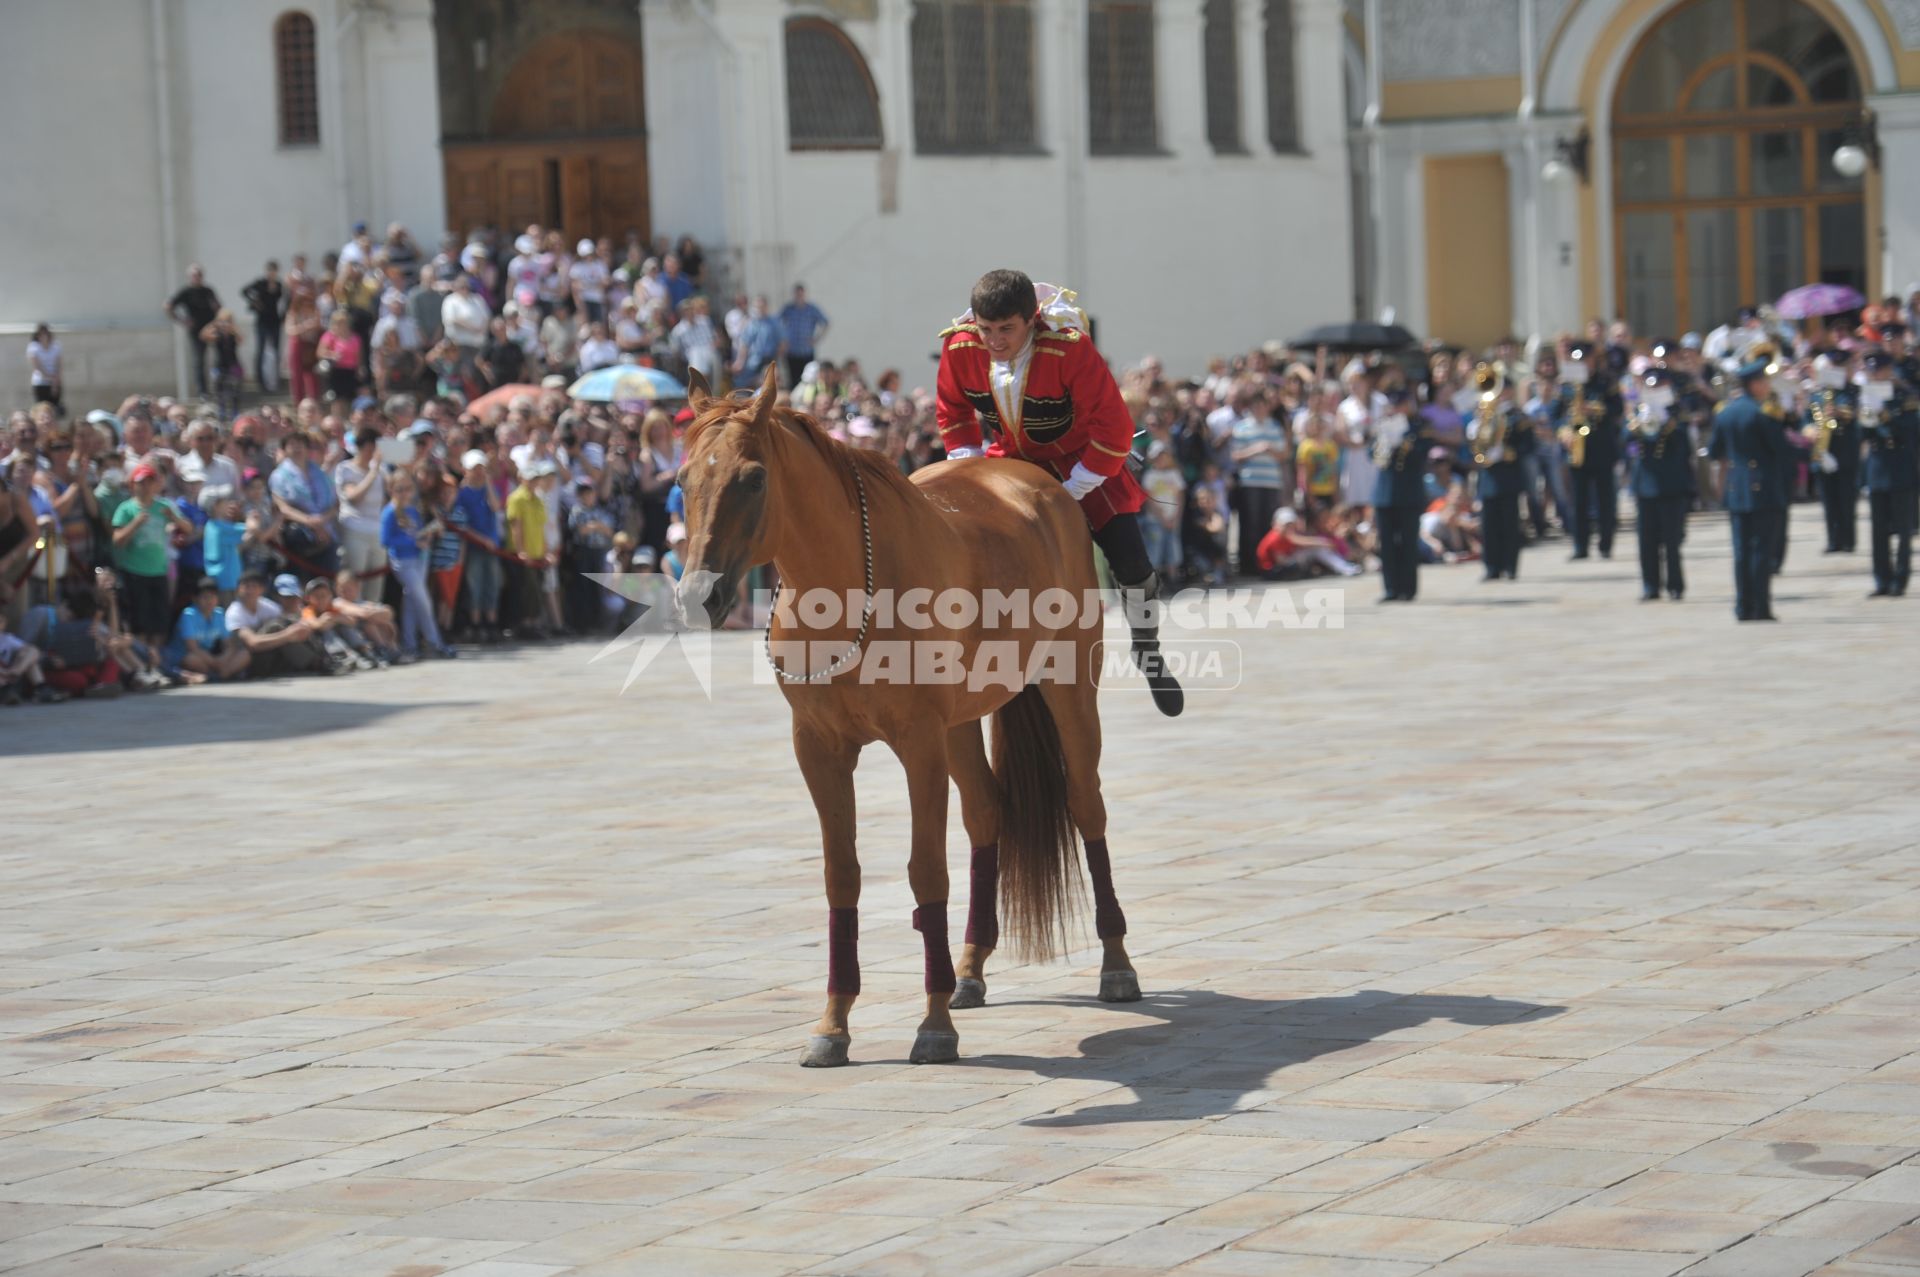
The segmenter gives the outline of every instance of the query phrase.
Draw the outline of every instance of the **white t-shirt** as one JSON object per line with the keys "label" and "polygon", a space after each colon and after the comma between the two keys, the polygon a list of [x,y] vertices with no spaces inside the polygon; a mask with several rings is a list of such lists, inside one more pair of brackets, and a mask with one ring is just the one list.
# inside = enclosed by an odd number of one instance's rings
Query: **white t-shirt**
{"label": "white t-shirt", "polygon": [[44,344],[38,341],[30,341],[27,350],[31,371],[31,384],[37,386],[51,385],[58,370],[61,353],[61,347],[58,340]]}
{"label": "white t-shirt", "polygon": [[580,343],[578,351],[578,368],[583,374],[597,369],[613,365],[619,362],[620,352],[618,345],[610,339],[596,339],[590,338]]}
{"label": "white t-shirt", "polygon": [[337,464],[332,476],[336,491],[340,497],[339,523],[342,530],[379,535],[381,515],[386,502],[384,473],[378,475],[359,501],[349,501],[345,495],[349,486],[357,484],[366,476],[366,471],[350,458]]}
{"label": "white t-shirt", "polygon": [[604,303],[609,274],[606,264],[595,257],[581,259],[574,262],[570,269],[570,276],[581,300],[600,304]]}
{"label": "white t-shirt", "polygon": [[241,600],[237,599],[228,605],[225,615],[226,628],[236,634],[243,630],[255,630],[268,621],[284,616],[284,611],[277,603],[263,594],[254,610],[249,610]]}
{"label": "white t-shirt", "polygon": [[398,330],[400,347],[406,350],[417,350],[420,344],[420,336],[417,322],[407,314],[389,314],[384,315],[375,323],[371,340],[373,348],[377,351],[383,344],[388,332]]}
{"label": "white t-shirt", "polygon": [[486,303],[477,295],[471,292],[464,295],[451,291],[442,303],[441,318],[446,336],[458,346],[476,348],[485,346],[490,315]]}

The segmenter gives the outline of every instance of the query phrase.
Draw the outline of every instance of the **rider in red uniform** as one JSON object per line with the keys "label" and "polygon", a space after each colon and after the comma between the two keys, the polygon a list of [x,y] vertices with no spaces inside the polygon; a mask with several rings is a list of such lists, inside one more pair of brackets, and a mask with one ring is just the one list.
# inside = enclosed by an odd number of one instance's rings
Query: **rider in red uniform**
{"label": "rider in red uniform", "polygon": [[984,455],[1025,459],[1054,475],[1081,506],[1119,588],[1132,635],[1133,658],[1148,680],[1158,709],[1170,716],[1181,713],[1184,695],[1162,660],[1157,635],[1159,581],[1146,552],[1136,515],[1147,498],[1127,464],[1136,427],[1113,378],[1086,331],[1085,315],[1073,306],[1072,292],[1034,283],[1022,272],[998,269],[983,276],[973,289],[970,311],[944,333],[938,380],[937,419],[948,458]]}

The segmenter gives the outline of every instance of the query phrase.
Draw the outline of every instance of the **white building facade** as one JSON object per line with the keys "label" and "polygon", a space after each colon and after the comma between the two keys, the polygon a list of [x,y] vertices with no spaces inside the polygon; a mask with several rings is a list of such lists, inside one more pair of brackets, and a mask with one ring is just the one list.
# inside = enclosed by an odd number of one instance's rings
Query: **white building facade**
{"label": "white building facade", "polygon": [[[70,387],[81,406],[180,384],[185,351],[160,309],[195,261],[230,305],[266,259],[338,249],[354,221],[405,223],[428,250],[443,231],[541,222],[577,234],[692,234],[707,247],[716,288],[781,295],[803,281],[833,321],[823,352],[928,381],[936,337],[983,269],[1010,265],[1079,288],[1113,360],[1157,354],[1175,373],[1322,322],[1389,311],[1416,332],[1466,344],[1573,328],[1589,317],[1625,315],[1646,333],[1686,330],[1815,278],[1849,282],[1874,297],[1920,277],[1920,0],[590,0],[0,0],[0,102],[19,123],[1,201],[0,390],[25,401],[24,336],[41,319],[62,335]],[[1864,157],[1855,177],[1830,162],[1843,145]]]}

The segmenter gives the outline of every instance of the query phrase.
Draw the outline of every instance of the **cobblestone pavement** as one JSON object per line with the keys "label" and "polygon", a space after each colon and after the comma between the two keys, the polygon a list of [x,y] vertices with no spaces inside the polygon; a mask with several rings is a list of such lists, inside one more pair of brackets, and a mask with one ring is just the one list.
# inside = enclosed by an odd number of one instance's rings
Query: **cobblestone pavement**
{"label": "cobblestone pavement", "polygon": [[1246,634],[1247,685],[1162,721],[1141,695],[1106,695],[1111,840],[1146,1000],[1098,1005],[1091,947],[1058,966],[993,969],[989,1008],[962,1014],[961,1063],[917,1069],[903,1062],[921,1006],[918,938],[908,927],[905,794],[897,763],[875,751],[861,775],[866,993],[855,1014],[854,1068],[803,1072],[794,1062],[823,995],[825,922],[814,818],[790,756],[779,693],[749,681],[750,639],[725,635],[714,702],[660,663],[621,697],[624,668],[580,646],[491,655],[392,673],[0,713],[0,1270],[71,1277],[547,1277],[552,1274],[1203,1274],[1227,1276],[1920,1274],[1920,751],[1920,600],[1868,601],[1865,557],[1819,557],[1815,510],[1801,508],[1776,626],[1735,626],[1723,524],[1695,523],[1688,601],[1640,605],[1630,533],[1612,562],[1566,563],[1564,542],[1528,551],[1518,584],[1481,585],[1476,567],[1424,571],[1417,606],[1376,608],[1377,578],[1348,582],[1345,629]]}

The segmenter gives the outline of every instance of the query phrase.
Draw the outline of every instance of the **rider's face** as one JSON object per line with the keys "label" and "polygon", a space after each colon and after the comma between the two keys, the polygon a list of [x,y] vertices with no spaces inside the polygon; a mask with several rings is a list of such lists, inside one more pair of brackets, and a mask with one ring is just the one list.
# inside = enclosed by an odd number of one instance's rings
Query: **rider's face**
{"label": "rider's face", "polygon": [[981,336],[991,358],[997,361],[1004,361],[1013,358],[1023,349],[1034,326],[1034,317],[1017,317],[980,322]]}

